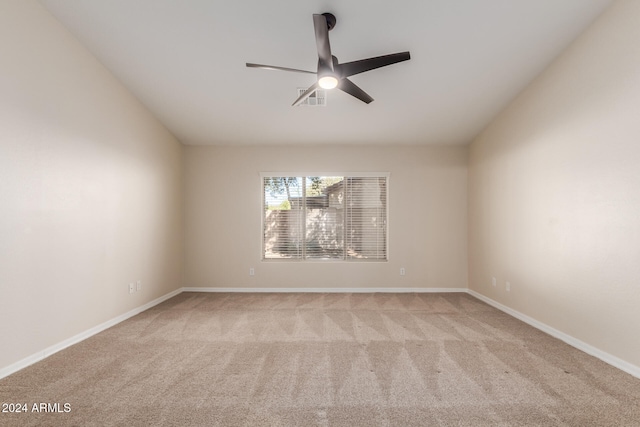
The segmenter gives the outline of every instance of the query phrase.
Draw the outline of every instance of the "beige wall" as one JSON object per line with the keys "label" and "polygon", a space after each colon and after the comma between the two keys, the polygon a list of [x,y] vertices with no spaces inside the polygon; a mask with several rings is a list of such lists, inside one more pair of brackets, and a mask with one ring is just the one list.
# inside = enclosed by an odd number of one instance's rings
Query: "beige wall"
{"label": "beige wall", "polygon": [[[469,167],[469,264],[471,289],[629,363],[640,367],[640,18],[640,1],[629,0],[617,2],[545,72],[471,145]],[[511,292],[505,290],[505,281],[511,282]],[[498,278],[497,287],[492,287],[492,277]]]}
{"label": "beige wall", "polygon": [[[12,364],[181,287],[182,227],[181,186],[181,145],[73,38],[36,1],[0,1],[0,338],[0,369]],[[142,279],[143,289],[129,296],[128,282]]]}
{"label": "beige wall", "polygon": [[[436,288],[466,288],[467,220],[467,148],[407,147],[345,147],[328,145],[311,147],[185,147],[186,217],[185,286],[195,287],[318,288],[405,287]],[[390,172],[389,191],[389,261],[385,263],[291,262],[261,262],[261,185],[260,172],[283,172],[333,173],[342,172]],[[256,276],[249,277],[249,267],[255,267]],[[399,276],[400,267],[406,268],[406,276]]]}

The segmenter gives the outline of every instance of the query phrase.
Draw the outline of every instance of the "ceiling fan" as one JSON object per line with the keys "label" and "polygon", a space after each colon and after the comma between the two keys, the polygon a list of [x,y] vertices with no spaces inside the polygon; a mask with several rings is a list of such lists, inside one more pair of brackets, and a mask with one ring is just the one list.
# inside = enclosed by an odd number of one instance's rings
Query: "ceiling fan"
{"label": "ceiling fan", "polygon": [[296,99],[292,106],[299,105],[319,88],[326,89],[337,88],[368,104],[373,101],[373,98],[347,78],[350,76],[410,59],[409,51],[374,57],[340,64],[337,58],[331,54],[328,32],[335,27],[336,17],[330,13],[322,14],[314,14],[313,18],[318,56],[317,72],[269,65],[246,63],[246,67],[312,74],[317,74],[317,81]]}

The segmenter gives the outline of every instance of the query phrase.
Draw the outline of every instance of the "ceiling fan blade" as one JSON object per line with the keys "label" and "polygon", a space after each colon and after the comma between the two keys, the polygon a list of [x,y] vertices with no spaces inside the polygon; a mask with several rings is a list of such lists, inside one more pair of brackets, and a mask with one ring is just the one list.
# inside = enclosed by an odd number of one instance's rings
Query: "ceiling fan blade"
{"label": "ceiling fan blade", "polygon": [[246,62],[246,66],[252,68],[257,68],[271,70],[276,70],[292,72],[304,73],[313,74],[318,74],[315,72],[309,71],[290,68],[284,67],[274,66],[261,64],[247,63]]}
{"label": "ceiling fan blade", "polygon": [[319,60],[318,67],[318,74],[322,70],[328,70],[333,71],[333,63],[329,39],[327,19],[324,15],[318,14],[314,14],[313,17],[316,41]]}
{"label": "ceiling fan blade", "polygon": [[318,82],[316,82],[310,87],[301,95],[296,100],[292,105],[293,106],[298,106],[314,92],[318,89],[319,85],[318,86]]}
{"label": "ceiling fan blade", "polygon": [[346,78],[344,78],[339,81],[338,88],[343,91],[368,104],[374,100],[374,99],[351,81]]}
{"label": "ceiling fan blade", "polygon": [[339,65],[336,70],[342,77],[347,77],[367,71],[405,61],[410,59],[410,52],[405,52],[397,53],[376,57],[340,64]]}

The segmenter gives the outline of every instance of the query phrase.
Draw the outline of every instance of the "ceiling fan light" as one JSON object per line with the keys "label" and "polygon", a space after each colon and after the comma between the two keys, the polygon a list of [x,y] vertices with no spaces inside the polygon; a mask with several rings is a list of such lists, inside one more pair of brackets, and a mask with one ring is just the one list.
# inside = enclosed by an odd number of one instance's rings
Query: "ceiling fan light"
{"label": "ceiling fan light", "polygon": [[331,75],[327,75],[322,77],[318,80],[318,85],[322,88],[328,90],[335,88],[338,84],[338,79],[334,76]]}

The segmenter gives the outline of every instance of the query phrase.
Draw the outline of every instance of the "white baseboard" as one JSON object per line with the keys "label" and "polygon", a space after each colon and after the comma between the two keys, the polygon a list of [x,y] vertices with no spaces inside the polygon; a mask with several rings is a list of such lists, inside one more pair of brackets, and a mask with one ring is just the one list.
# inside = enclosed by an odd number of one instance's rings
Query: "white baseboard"
{"label": "white baseboard", "polygon": [[640,367],[627,362],[588,344],[580,340],[515,310],[493,300],[475,291],[469,289],[467,292],[471,295],[507,314],[524,322],[564,342],[621,370],[640,379]]}
{"label": "white baseboard", "polygon": [[178,289],[114,318],[58,343],[44,349],[4,368],[0,369],[0,379],[8,376],[26,367],[44,359],[68,347],[78,343],[117,324],[161,303],[181,293],[183,289]]}
{"label": "white baseboard", "polygon": [[189,292],[236,293],[329,293],[467,293],[467,288],[253,288],[231,287],[184,287],[181,291]]}

